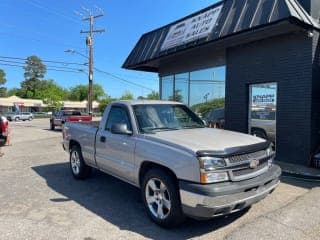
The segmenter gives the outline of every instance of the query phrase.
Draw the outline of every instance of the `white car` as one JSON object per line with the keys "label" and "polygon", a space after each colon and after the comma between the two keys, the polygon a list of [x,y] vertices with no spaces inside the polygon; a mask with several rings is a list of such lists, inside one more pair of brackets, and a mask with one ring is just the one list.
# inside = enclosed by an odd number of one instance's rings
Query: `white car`
{"label": "white car", "polygon": [[21,112],[19,113],[10,113],[7,115],[7,119],[10,121],[17,121],[21,120],[24,121],[29,120],[29,121],[33,120],[34,116],[31,112]]}

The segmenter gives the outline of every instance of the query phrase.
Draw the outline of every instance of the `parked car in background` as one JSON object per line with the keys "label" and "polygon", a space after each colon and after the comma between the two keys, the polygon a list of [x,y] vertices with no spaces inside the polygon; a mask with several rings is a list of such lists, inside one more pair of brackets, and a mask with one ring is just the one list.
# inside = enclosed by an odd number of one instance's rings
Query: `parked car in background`
{"label": "parked car in background", "polygon": [[208,112],[204,117],[204,119],[209,127],[220,128],[224,129],[224,108],[216,108],[218,109],[213,109]]}
{"label": "parked car in background", "polygon": [[156,223],[165,227],[171,227],[183,222],[185,216],[204,219],[230,214],[249,207],[264,198],[275,189],[279,182],[281,169],[272,163],[275,154],[269,141],[249,135],[220,129],[206,128],[202,120],[186,106],[178,102],[158,101],[131,101],[118,101],[109,104],[106,109],[100,122],[80,123],[66,123],[63,129],[63,147],[70,155],[70,171],[76,179],[83,179],[89,176],[91,168],[96,168],[127,182],[141,189],[142,201],[149,216]]}
{"label": "parked car in background", "polygon": [[4,116],[0,116],[0,147],[4,146],[5,142],[6,143],[9,131],[8,130],[8,121],[6,117]]}
{"label": "parked car in background", "polygon": [[276,134],[276,112],[272,110],[265,109],[263,110],[255,110],[251,112],[251,134],[262,138],[267,139],[273,142],[275,142]]}
{"label": "parked car in background", "polygon": [[[275,143],[276,130],[275,111],[257,110],[251,112],[251,129],[250,134],[270,141]],[[209,127],[220,128],[224,129],[225,123],[225,112],[224,108],[220,108],[216,109],[212,109],[205,115],[204,119]]]}
{"label": "parked car in background", "polygon": [[29,112],[12,112],[7,114],[7,119],[10,121],[17,121],[21,120],[24,121],[28,120],[30,121],[34,119],[34,117],[33,113]]}
{"label": "parked car in background", "polygon": [[69,122],[87,122],[92,120],[92,116],[83,114],[81,111],[75,110],[58,110],[50,119],[50,129],[53,130],[54,130],[56,126],[59,126],[60,127],[64,125],[64,123]]}

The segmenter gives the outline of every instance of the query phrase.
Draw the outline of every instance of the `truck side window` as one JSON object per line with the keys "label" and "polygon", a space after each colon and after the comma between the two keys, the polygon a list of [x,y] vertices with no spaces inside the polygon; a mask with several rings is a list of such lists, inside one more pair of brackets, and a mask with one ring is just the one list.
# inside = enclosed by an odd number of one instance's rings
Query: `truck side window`
{"label": "truck side window", "polygon": [[113,124],[119,123],[123,123],[127,124],[127,126],[128,130],[132,130],[131,127],[130,119],[129,118],[128,113],[124,107],[117,106],[113,106],[110,111],[109,114],[105,128],[106,131],[110,131]]}

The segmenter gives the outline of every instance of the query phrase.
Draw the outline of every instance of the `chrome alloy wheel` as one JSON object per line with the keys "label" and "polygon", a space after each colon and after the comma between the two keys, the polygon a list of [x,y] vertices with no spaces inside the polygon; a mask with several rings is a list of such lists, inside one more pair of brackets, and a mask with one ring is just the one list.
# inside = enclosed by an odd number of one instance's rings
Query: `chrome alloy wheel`
{"label": "chrome alloy wheel", "polygon": [[80,171],[80,163],[81,165],[80,160],[79,153],[76,151],[72,151],[71,156],[71,166],[72,170],[75,175],[78,175]]}
{"label": "chrome alloy wheel", "polygon": [[164,219],[169,215],[171,208],[171,201],[169,192],[166,185],[159,179],[155,178],[150,178],[147,183],[145,189],[145,196],[148,207],[151,212],[153,216],[159,219]]}

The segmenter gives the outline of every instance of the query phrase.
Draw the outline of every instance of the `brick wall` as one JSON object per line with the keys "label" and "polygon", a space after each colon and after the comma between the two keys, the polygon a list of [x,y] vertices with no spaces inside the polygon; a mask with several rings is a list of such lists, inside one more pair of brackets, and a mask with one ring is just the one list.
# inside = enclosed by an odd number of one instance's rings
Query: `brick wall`
{"label": "brick wall", "polygon": [[278,86],[277,107],[277,160],[299,164],[309,165],[311,149],[311,110],[312,88],[312,39],[307,37],[305,32],[280,36],[228,49],[227,51],[226,110],[226,128],[228,129],[248,133],[248,127],[249,84],[258,83],[277,82]]}

